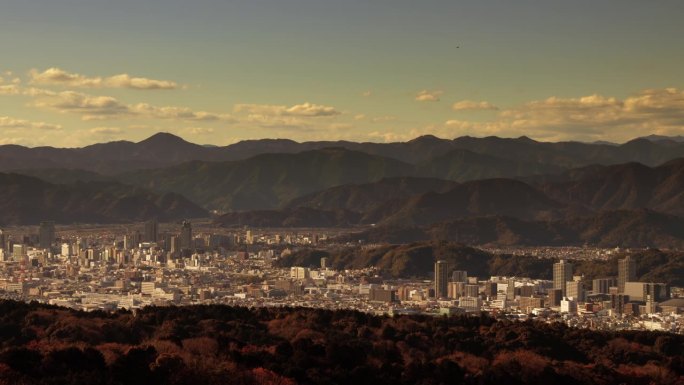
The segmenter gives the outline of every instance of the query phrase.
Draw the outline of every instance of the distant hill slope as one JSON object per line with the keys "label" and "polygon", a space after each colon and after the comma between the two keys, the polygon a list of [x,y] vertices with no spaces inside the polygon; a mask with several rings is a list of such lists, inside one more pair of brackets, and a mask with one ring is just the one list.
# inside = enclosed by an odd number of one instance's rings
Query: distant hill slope
{"label": "distant hill slope", "polygon": [[342,209],[364,213],[374,209],[382,202],[406,199],[415,195],[428,192],[444,192],[458,185],[457,182],[433,178],[409,177],[398,177],[394,178],[385,178],[376,182],[360,184],[348,184],[334,187],[321,191],[299,197],[287,203],[286,207],[306,207],[327,210]]}
{"label": "distant hill slope", "polygon": [[271,209],[283,206],[294,198],[317,191],[339,185],[377,181],[383,178],[407,175],[412,172],[412,166],[396,160],[338,148],[328,148],[292,154],[263,154],[243,161],[227,162],[203,162],[197,161],[163,169],[139,171],[118,176],[119,180],[159,191],[168,191],[182,194],[210,209],[229,210]]}
{"label": "distant hill slope", "polygon": [[349,236],[349,239],[359,239],[374,243],[380,242],[401,243],[430,240],[444,240],[474,245],[511,246],[515,245],[530,246],[579,246],[588,245],[602,247],[644,248],[649,247],[671,249],[684,249],[684,218],[643,210],[620,210],[602,212],[589,216],[571,216],[556,220],[523,220],[518,218],[499,216],[487,216],[453,219],[424,226],[383,225]]}
{"label": "distant hill slope", "polygon": [[[360,269],[370,267],[377,267],[383,275],[395,278],[424,277],[433,277],[435,260],[448,260],[451,270],[465,270],[469,275],[484,278],[494,276],[523,276],[541,279],[552,279],[553,258],[540,258],[491,253],[456,242],[444,241],[422,241],[405,244],[386,244],[371,248],[347,247],[326,251],[308,248],[300,249],[278,260],[277,264],[282,267],[300,266],[307,267],[320,266],[320,259],[325,256],[334,269]],[[671,285],[684,285],[684,253],[655,250],[646,250],[631,253],[637,264],[637,278],[647,282],[665,282]],[[576,272],[585,276],[589,280],[600,277],[617,275],[617,259],[623,255],[617,255],[609,260],[575,261]]]}
{"label": "distant hill slope", "polygon": [[167,220],[191,217],[207,217],[208,213],[182,196],[171,193],[158,194],[139,188],[108,182],[80,182],[69,184],[51,184],[38,179],[21,175],[0,173],[0,224],[5,225],[35,224],[42,220],[53,220],[59,223],[113,223],[137,221],[155,217],[161,220]]}
{"label": "distant hill slope", "polygon": [[638,163],[630,163],[596,168],[587,172],[577,174],[572,180],[557,182],[543,182],[539,184],[539,188],[552,198],[558,201],[581,205],[593,210],[633,209],[646,208],[661,212],[684,216],[684,159],[677,159],[656,167],[651,168]]}

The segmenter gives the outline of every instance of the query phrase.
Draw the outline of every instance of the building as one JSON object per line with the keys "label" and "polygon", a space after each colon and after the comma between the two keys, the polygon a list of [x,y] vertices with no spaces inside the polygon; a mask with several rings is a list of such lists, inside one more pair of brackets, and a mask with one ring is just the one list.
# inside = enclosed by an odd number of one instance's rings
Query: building
{"label": "building", "polygon": [[529,314],[533,309],[536,309],[544,307],[544,302],[543,298],[537,297],[520,297],[520,302],[519,309]]}
{"label": "building", "polygon": [[182,224],[180,238],[180,250],[193,250],[194,245],[193,241],[192,232],[192,224],[188,221],[183,221]]}
{"label": "building", "polygon": [[563,297],[567,296],[566,285],[567,281],[572,281],[573,271],[573,265],[570,263],[568,263],[561,259],[558,263],[553,263],[553,289],[561,289]]}
{"label": "building", "polygon": [[462,282],[449,282],[448,287],[448,291],[447,296],[448,298],[457,299],[465,295],[465,291],[466,283]]}
{"label": "building", "polygon": [[39,232],[39,245],[41,249],[45,249],[49,250],[51,247],[55,239],[55,227],[53,221],[44,221],[40,223]]}
{"label": "building", "polygon": [[468,297],[478,297],[479,295],[479,285],[476,285],[469,284],[465,285],[465,296]]}
{"label": "building", "polygon": [[629,255],[624,258],[618,261],[618,280],[617,284],[619,293],[624,293],[625,287],[626,282],[636,282],[636,260],[632,259]]}
{"label": "building", "polygon": [[578,302],[585,302],[585,292],[584,285],[583,281],[579,280],[574,280],[566,283],[566,296],[573,299]]}
{"label": "building", "polygon": [[143,241],[146,242],[154,242],[154,243],[158,242],[158,223],[156,218],[145,222],[144,229],[144,236]]}
{"label": "building", "polygon": [[560,289],[551,289],[549,290],[548,291],[548,306],[553,307],[561,306],[560,305],[561,301],[563,297],[562,294],[562,290]]}
{"label": "building", "polygon": [[323,270],[327,269],[328,265],[328,258],[326,257],[322,257],[320,260],[321,269]]}
{"label": "building", "polygon": [[577,301],[576,301],[572,299],[568,299],[567,297],[562,300],[561,301],[560,308],[560,312],[563,313],[573,314],[577,314],[578,307],[577,305]]}
{"label": "building", "polygon": [[624,294],[629,296],[630,301],[645,302],[650,295],[654,302],[660,302],[669,299],[670,295],[668,284],[660,283],[628,282],[625,282]]}
{"label": "building", "polygon": [[26,245],[22,244],[15,244],[13,245],[12,254],[12,259],[15,261],[22,261],[27,257],[28,253],[28,249]]}
{"label": "building", "polygon": [[459,299],[458,306],[465,309],[469,311],[478,311],[480,310],[482,306],[482,302],[481,298],[477,297],[463,297]]}
{"label": "building", "polygon": [[308,268],[300,267],[291,267],[290,272],[290,278],[298,280],[302,280],[307,279],[310,277],[310,272]]}
{"label": "building", "polygon": [[453,271],[452,274],[452,282],[468,282],[468,278],[467,271]]}
{"label": "building", "polygon": [[435,298],[448,298],[448,272],[449,268],[448,263],[449,262],[442,260],[435,262],[435,273],[434,284]]}
{"label": "building", "polygon": [[617,286],[617,282],[616,278],[610,277],[612,278],[600,278],[592,280],[592,294],[610,294],[610,287],[614,287]]}
{"label": "building", "polygon": [[380,288],[372,287],[369,292],[369,301],[376,302],[396,302],[396,292],[395,290]]}

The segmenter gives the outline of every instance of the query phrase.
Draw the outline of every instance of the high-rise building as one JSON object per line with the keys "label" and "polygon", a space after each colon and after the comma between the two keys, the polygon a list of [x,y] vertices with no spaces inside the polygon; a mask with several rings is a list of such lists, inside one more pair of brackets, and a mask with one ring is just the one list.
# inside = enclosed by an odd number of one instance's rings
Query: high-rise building
{"label": "high-rise building", "polygon": [[14,244],[13,246],[12,255],[12,259],[15,261],[22,261],[26,258],[28,249],[26,245],[22,244]]}
{"label": "high-rise building", "polygon": [[6,236],[2,229],[0,229],[0,250],[6,251],[7,249],[7,241]]}
{"label": "high-rise building", "polygon": [[462,282],[466,283],[468,282],[468,278],[467,271],[453,271],[452,274],[452,282]]}
{"label": "high-rise building", "polygon": [[574,280],[572,281],[566,282],[566,296],[573,299],[578,302],[585,302],[585,294],[584,285],[583,281],[579,280]]}
{"label": "high-rise building", "polygon": [[180,246],[181,250],[192,250],[194,246],[193,242],[192,233],[192,227],[190,221],[183,221],[181,229],[180,240]]}
{"label": "high-rise building", "polygon": [[448,261],[440,260],[435,263],[435,276],[434,280],[435,288],[435,298],[444,298],[448,297],[448,269],[449,271]]}
{"label": "high-rise building", "polygon": [[630,301],[644,302],[650,296],[653,301],[658,302],[669,299],[670,293],[668,285],[664,283],[655,283],[633,282],[625,282],[625,289],[623,294],[629,296]]}
{"label": "high-rise building", "polygon": [[618,289],[619,293],[624,293],[625,289],[625,282],[636,282],[636,260],[632,259],[629,255],[624,258],[618,261]]}
{"label": "high-rise building", "polygon": [[573,265],[562,259],[557,263],[553,263],[553,289],[561,289],[563,298],[567,296],[566,285],[567,282],[572,280],[573,272]]}
{"label": "high-rise building", "polygon": [[143,242],[158,242],[158,222],[156,218],[146,221],[144,228],[144,237]]}
{"label": "high-rise building", "polygon": [[40,223],[39,232],[39,245],[41,249],[50,249],[54,241],[55,235],[55,231],[54,222],[50,221],[44,221]]}
{"label": "high-rise building", "polygon": [[592,294],[610,294],[610,287],[615,287],[618,281],[614,278],[597,278],[592,281]]}
{"label": "high-rise building", "polygon": [[553,306],[551,307],[560,306],[561,299],[563,298],[561,289],[550,289],[548,292],[548,306]]}

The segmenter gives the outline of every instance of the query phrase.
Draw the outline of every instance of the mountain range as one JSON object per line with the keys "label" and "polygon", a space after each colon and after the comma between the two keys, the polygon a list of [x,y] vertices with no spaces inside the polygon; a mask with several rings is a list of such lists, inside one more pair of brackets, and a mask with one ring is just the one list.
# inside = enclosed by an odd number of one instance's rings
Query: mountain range
{"label": "mountain range", "polygon": [[158,133],[140,142],[118,141],[96,144],[80,148],[28,147],[16,145],[0,145],[0,171],[51,168],[79,169],[106,174],[114,174],[142,169],[161,168],[192,161],[231,161],[242,160],[266,153],[290,154],[332,147],[342,148],[393,159],[412,164],[422,164],[456,150],[471,152],[454,157],[473,157],[479,154],[477,161],[481,163],[505,160],[514,162],[517,166],[506,165],[528,174],[530,169],[571,168],[592,164],[618,164],[632,161],[654,166],[679,157],[684,157],[684,144],[676,137],[653,137],[639,138],[620,145],[572,142],[539,142],[526,137],[514,138],[487,137],[483,138],[461,137],[451,140],[429,136],[422,136],[407,142],[381,143],[338,141],[297,142],[285,139],[248,140],[225,146],[209,146],[190,143],[177,136],[167,133]]}
{"label": "mountain range", "polygon": [[39,220],[117,222],[154,216],[169,218],[208,216],[207,210],[226,213],[215,218],[218,225],[269,227],[332,227],[376,224],[375,232],[390,238],[396,231],[422,239],[448,239],[478,243],[519,244],[582,244],[677,245],[682,236],[676,229],[680,216],[684,216],[684,145],[674,138],[646,137],[618,145],[565,142],[556,143],[538,142],[525,137],[513,139],[460,137],[450,141],[426,135],[405,143],[297,142],[286,140],[246,141],[223,147],[192,144],[170,134],[160,133],[138,143],[119,141],[72,149],[0,146],[0,170],[11,170],[26,175],[2,174],[0,196],[7,197],[0,223],[27,223]]}

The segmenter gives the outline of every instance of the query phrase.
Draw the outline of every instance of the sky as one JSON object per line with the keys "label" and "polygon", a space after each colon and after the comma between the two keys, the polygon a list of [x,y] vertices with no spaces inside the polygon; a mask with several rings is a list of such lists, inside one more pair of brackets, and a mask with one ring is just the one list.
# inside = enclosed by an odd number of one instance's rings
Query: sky
{"label": "sky", "polygon": [[139,141],[159,131],[174,133],[194,143],[225,145],[246,139],[287,138],[298,140],[404,141],[429,134],[444,138],[463,136],[529,137],[544,141],[624,141],[647,134],[684,135],[684,22],[684,3],[680,0],[573,0],[464,1],[460,0],[192,0],[0,0],[0,143],[33,146],[75,147],[115,140]]}

